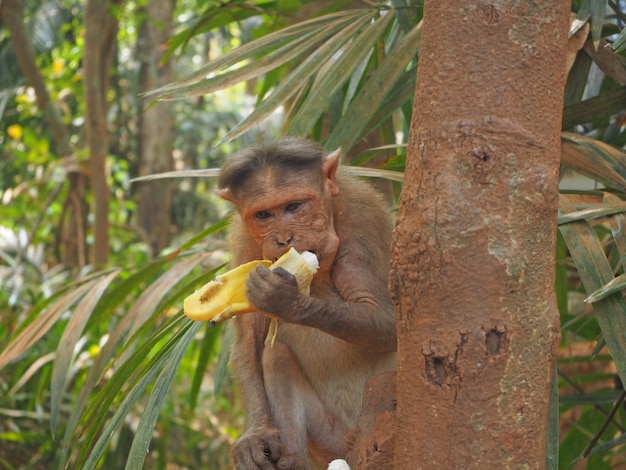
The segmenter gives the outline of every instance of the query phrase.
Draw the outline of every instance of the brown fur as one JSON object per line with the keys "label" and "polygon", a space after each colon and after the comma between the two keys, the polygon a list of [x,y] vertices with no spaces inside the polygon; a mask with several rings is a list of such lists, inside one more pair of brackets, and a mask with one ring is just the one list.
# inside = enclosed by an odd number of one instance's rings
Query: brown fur
{"label": "brown fur", "polygon": [[[237,184],[254,181],[263,186],[271,177],[271,185],[260,196],[271,202],[272,187],[280,186],[280,193],[299,201],[301,189],[314,189],[320,198],[310,203],[320,212],[329,207],[332,212],[332,225],[327,231],[338,238],[338,248],[332,252],[329,268],[314,278],[309,299],[290,293],[289,280],[270,273],[266,284],[249,283],[248,295],[264,303],[266,311],[280,318],[276,342],[273,347],[266,343],[268,319],[261,313],[247,314],[233,320],[236,336],[231,360],[247,413],[247,430],[232,450],[237,469],[274,468],[307,469],[315,463],[307,461],[307,453],[322,466],[336,458],[345,458],[350,448],[354,429],[360,412],[365,381],[373,375],[394,369],[396,342],[394,313],[386,291],[392,223],[390,212],[379,195],[367,184],[338,169],[331,156],[324,158],[320,147],[302,141],[288,140],[236,156],[224,166],[227,175],[219,180]],[[231,225],[230,237],[234,265],[262,258],[264,251],[255,225],[247,226],[237,214]],[[254,152],[272,152],[293,155],[299,148],[304,149],[306,175],[298,164],[281,165],[281,161],[269,163],[265,154],[263,165],[248,161],[256,158]],[[255,188],[226,186],[221,194],[240,209],[250,202],[244,198]],[[302,227],[297,226],[294,239],[297,246]],[[269,288],[275,293],[265,299],[264,295]],[[285,298],[295,300],[284,308]],[[242,177],[233,168],[245,169]],[[268,172],[267,164],[278,166]],[[312,150],[320,157],[309,158]],[[262,178],[255,178],[255,174],[268,174]],[[296,246],[300,250],[309,248]]]}

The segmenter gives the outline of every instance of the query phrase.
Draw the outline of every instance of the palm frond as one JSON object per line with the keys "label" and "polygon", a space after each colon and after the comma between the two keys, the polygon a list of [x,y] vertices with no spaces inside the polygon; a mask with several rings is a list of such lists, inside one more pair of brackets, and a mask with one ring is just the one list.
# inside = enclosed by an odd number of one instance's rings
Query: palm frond
{"label": "palm frond", "polygon": [[626,151],[594,139],[574,133],[564,132],[561,137],[561,155],[562,163],[578,172],[610,187],[622,191],[626,190]]}
{"label": "palm frond", "polygon": [[[607,287],[616,282],[611,264],[607,258],[604,247],[597,233],[586,219],[577,218],[572,221],[566,221],[559,224],[559,229],[566,243],[586,291],[591,296],[599,296],[598,291],[606,293]],[[596,299],[593,304],[593,310],[600,326],[603,338],[610,351],[621,379],[626,383],[626,301],[619,291],[612,290],[610,294],[602,295],[601,299]],[[560,210],[561,216],[576,212],[575,206],[566,195],[561,195],[560,204]],[[620,253],[621,258],[626,257],[626,253]],[[625,206],[621,212],[626,212]]]}

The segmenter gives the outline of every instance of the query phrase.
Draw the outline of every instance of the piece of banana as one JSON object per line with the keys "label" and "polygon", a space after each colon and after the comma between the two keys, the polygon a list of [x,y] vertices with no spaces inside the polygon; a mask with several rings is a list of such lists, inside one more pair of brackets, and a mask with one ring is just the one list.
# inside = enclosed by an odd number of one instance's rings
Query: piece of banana
{"label": "piece of banana", "polygon": [[299,254],[294,248],[290,248],[287,252],[280,257],[277,261],[270,266],[270,269],[280,267],[291,273],[296,279],[299,290],[302,294],[309,295],[310,291],[310,285],[313,277],[319,268],[317,256],[313,253],[308,251],[304,251]]}
{"label": "piece of banana", "polygon": [[295,276],[301,293],[308,295],[310,291],[310,283],[319,266],[316,254],[306,251],[300,254],[292,247],[273,264],[266,260],[257,260],[246,263],[216,277],[214,281],[209,282],[184,300],[184,312],[190,319],[198,321],[209,320],[216,323],[227,319],[235,315],[258,311],[247,299],[245,282],[251,271],[262,264],[272,269],[280,266]]}

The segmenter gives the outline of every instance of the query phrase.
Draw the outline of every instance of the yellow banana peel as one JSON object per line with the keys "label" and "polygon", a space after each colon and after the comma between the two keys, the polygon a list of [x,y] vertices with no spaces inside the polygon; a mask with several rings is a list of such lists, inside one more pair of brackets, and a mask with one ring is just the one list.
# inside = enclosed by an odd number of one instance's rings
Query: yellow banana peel
{"label": "yellow banana peel", "polygon": [[308,295],[310,290],[310,283],[319,266],[315,254],[308,252],[299,253],[292,247],[274,263],[266,260],[256,260],[241,265],[215,278],[186,298],[183,306],[184,312],[190,319],[198,321],[209,320],[216,323],[228,319],[235,315],[259,311],[247,300],[245,282],[251,271],[261,264],[273,269],[280,266],[295,276],[301,293]]}

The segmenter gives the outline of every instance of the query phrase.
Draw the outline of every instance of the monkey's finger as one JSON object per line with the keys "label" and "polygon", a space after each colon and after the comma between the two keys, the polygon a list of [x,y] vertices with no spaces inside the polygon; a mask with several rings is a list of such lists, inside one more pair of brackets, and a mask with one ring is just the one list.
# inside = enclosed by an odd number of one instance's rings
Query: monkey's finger
{"label": "monkey's finger", "polygon": [[271,276],[271,272],[269,268],[263,265],[260,265],[255,268],[251,274],[248,279],[253,278],[251,277],[257,276],[262,279],[269,279]]}
{"label": "monkey's finger", "polygon": [[305,251],[299,254],[293,247],[270,266],[270,269],[280,275],[278,270],[284,270],[291,274],[295,277],[299,291],[307,296],[310,291],[310,285],[315,274],[319,268],[319,263],[317,257],[313,252]]}
{"label": "monkey's finger", "polygon": [[270,283],[272,275],[271,271],[263,266],[258,268],[266,268],[264,269],[256,269],[252,271],[246,280],[245,283],[247,290],[251,290],[266,289]]}
{"label": "monkey's finger", "polygon": [[300,458],[294,455],[283,456],[277,463],[275,467],[279,470],[305,470],[308,468]]}
{"label": "monkey's finger", "polygon": [[264,451],[266,455],[272,463],[276,464],[279,460],[283,452],[282,444],[279,437],[276,439],[270,439],[266,442],[266,446]]}
{"label": "monkey's finger", "polygon": [[296,276],[285,269],[279,266],[279,267],[274,268],[270,271],[282,279],[292,284],[297,286],[298,284]]}

